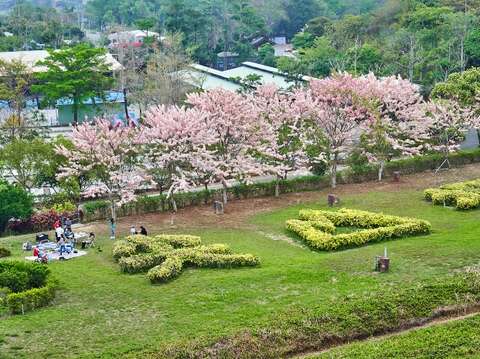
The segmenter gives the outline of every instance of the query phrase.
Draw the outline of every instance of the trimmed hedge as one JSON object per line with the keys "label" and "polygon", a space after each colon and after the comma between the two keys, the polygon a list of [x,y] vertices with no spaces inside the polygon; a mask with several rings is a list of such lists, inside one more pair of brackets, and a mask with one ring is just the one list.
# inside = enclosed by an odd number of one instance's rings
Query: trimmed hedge
{"label": "trimmed hedge", "polygon": [[[399,171],[403,174],[412,174],[436,169],[443,162],[444,158],[442,154],[431,154],[431,155],[408,158],[389,162],[385,165],[384,178],[392,177],[394,172]],[[166,195],[156,195],[152,196],[139,196],[135,202],[124,205],[117,212],[118,217],[150,213],[171,211],[171,207]],[[279,181],[280,194],[319,190],[330,187],[330,180],[328,176],[318,176],[313,175]],[[228,188],[227,193],[229,200],[275,196],[276,180],[267,182],[255,183],[249,185],[241,184]],[[192,192],[175,194],[175,198],[178,208],[208,204],[212,204],[214,200],[221,198],[221,190],[204,190]],[[355,171],[349,169],[339,172],[337,183],[342,184],[358,183],[378,180],[378,168],[373,165],[367,165]],[[88,201],[83,204],[86,221],[102,220],[110,217],[109,202],[105,200]],[[460,151],[449,156],[450,166],[460,166],[480,162],[480,149]]]}
{"label": "trimmed hedge", "polygon": [[13,261],[0,261],[0,288],[4,288],[0,297],[0,306],[7,307],[12,314],[24,313],[49,304],[54,299],[57,282],[51,278],[49,269],[42,264]]}
{"label": "trimmed hedge", "polygon": [[[296,234],[311,248],[317,250],[323,250],[327,251],[359,246],[369,243],[410,236],[429,233],[431,226],[429,222],[412,218],[406,218],[363,211],[347,209],[341,209],[337,212],[313,210],[302,210],[298,213],[301,220],[290,220],[286,222],[286,229]],[[335,235],[332,230],[332,226],[345,226],[362,228],[366,228],[355,232]]]}
{"label": "trimmed hedge", "polygon": [[439,318],[466,314],[480,305],[480,275],[478,267],[463,271],[406,287],[394,287],[387,285],[374,292],[335,299],[327,304],[315,305],[307,307],[297,306],[277,315],[275,322],[267,327],[239,332],[237,334],[219,338],[212,342],[210,338],[197,338],[195,342],[182,345],[169,346],[149,358],[222,358],[226,359],[261,358],[267,359],[292,357],[297,354],[313,351],[320,351],[336,345],[419,326]]}
{"label": "trimmed hedge", "polygon": [[54,300],[56,289],[58,285],[57,281],[51,278],[48,278],[46,283],[43,287],[30,289],[22,292],[8,294],[6,297],[6,305],[12,314],[22,314],[28,311],[30,311],[49,305]]}
{"label": "trimmed hedge", "polygon": [[435,205],[453,206],[461,210],[467,210],[480,207],[480,180],[474,180],[472,181],[468,181],[444,185],[438,188],[429,188],[424,191],[424,196],[427,201],[431,201]]}
{"label": "trimmed hedge", "polygon": [[118,261],[121,271],[132,274],[148,271],[147,278],[153,283],[162,283],[177,277],[185,266],[220,268],[229,268],[243,266],[254,266],[259,264],[258,258],[250,254],[233,254],[230,248],[223,244],[201,245],[201,237],[186,235],[169,235],[163,234],[152,237],[142,236],[129,236],[124,241],[120,241],[115,244],[113,250],[113,257]]}

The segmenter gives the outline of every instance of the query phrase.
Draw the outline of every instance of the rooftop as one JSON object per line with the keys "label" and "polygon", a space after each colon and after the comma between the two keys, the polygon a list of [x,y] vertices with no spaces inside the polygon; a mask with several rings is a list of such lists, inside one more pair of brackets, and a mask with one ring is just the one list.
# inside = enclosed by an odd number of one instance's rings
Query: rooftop
{"label": "rooftop", "polygon": [[[194,86],[207,90],[208,90],[220,87],[228,90],[235,91],[241,88],[239,84],[231,79],[239,77],[243,79],[250,75],[256,75],[261,76],[260,82],[264,84],[268,84],[272,83],[281,88],[285,89],[291,86],[293,82],[289,82],[287,76],[276,68],[252,62],[244,62],[239,67],[231,69],[225,71],[221,71],[198,64],[194,64],[190,66],[192,70],[188,74],[188,82]],[[305,76],[301,79],[304,81],[310,81],[310,77]]]}
{"label": "rooftop", "polygon": [[[7,62],[16,61],[20,61],[26,65],[32,72],[43,72],[47,69],[43,66],[38,66],[37,62],[45,60],[49,55],[48,51],[44,50],[35,50],[33,51],[27,51],[5,52],[0,52],[0,60]],[[122,65],[108,52],[105,56],[105,61],[112,71],[117,71],[122,69]]]}

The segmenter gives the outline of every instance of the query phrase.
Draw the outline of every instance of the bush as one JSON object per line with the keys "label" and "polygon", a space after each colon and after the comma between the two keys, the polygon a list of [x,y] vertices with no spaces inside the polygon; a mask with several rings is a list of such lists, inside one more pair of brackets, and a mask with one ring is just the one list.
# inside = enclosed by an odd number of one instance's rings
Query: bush
{"label": "bush", "polygon": [[[346,209],[342,209],[337,212],[309,210],[304,210],[300,211],[299,216],[302,220],[290,220],[286,222],[286,229],[298,235],[310,247],[317,250],[326,250],[326,251],[358,246],[368,243],[409,236],[429,233],[431,225],[426,221],[410,218],[405,218],[356,210]],[[328,221],[336,226],[344,226],[361,228],[365,229],[350,233],[334,235],[331,227]]]}
{"label": "bush", "polygon": [[47,281],[45,286],[38,288],[34,288],[18,293],[12,293],[7,295],[5,301],[7,306],[12,314],[18,314],[33,310],[50,304],[54,299],[56,290],[58,283],[53,279],[49,278]]}
{"label": "bush", "polygon": [[183,262],[180,258],[176,257],[168,257],[163,263],[152,268],[148,271],[147,276],[151,283],[159,283],[166,282],[173,279],[178,276],[181,272],[183,268]]}
{"label": "bush", "polygon": [[0,233],[5,230],[9,219],[14,218],[22,220],[28,219],[31,215],[33,211],[33,200],[31,195],[20,187],[11,185],[4,182],[0,182]]}
{"label": "bush", "polygon": [[48,268],[41,264],[29,262],[7,261],[0,261],[0,305],[8,307],[12,314],[21,313],[47,305],[54,299],[57,282],[50,277],[50,272]]}
{"label": "bush", "polygon": [[121,271],[130,274],[148,271],[147,278],[153,283],[161,283],[174,278],[179,275],[185,266],[220,268],[228,268],[242,266],[254,266],[259,264],[258,258],[250,254],[242,255],[233,254],[229,247],[223,244],[201,245],[200,237],[188,235],[169,235],[164,234],[153,237],[137,235],[127,237],[125,241],[117,242],[113,249],[113,257],[118,261]]}
{"label": "bush", "polygon": [[8,257],[11,256],[11,251],[6,248],[2,247],[0,247],[0,258]]}
{"label": "bush", "polygon": [[201,241],[200,237],[196,236],[186,235],[167,235],[164,234],[160,235],[154,236],[154,240],[166,243],[170,245],[174,248],[195,247],[200,245]]}
{"label": "bush", "polygon": [[475,180],[469,181],[444,185],[438,188],[429,188],[424,191],[424,197],[427,201],[431,201],[435,205],[440,205],[453,206],[460,210],[467,210],[480,207],[480,180]]}
{"label": "bush", "polygon": [[65,201],[65,202],[55,204],[50,208],[57,213],[75,212],[76,211],[76,207],[73,203],[69,201]]}

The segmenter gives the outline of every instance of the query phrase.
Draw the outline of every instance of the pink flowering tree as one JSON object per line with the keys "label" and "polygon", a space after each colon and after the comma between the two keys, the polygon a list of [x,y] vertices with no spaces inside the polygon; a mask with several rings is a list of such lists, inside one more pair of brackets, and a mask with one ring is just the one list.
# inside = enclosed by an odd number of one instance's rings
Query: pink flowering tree
{"label": "pink flowering tree", "polygon": [[191,109],[173,106],[168,107],[160,106],[151,109],[145,114],[144,127],[142,132],[143,156],[146,169],[161,192],[167,189],[167,196],[171,200],[172,208],[176,213],[177,207],[174,196],[176,192],[187,190],[198,184],[198,172],[209,172],[213,161],[210,148],[215,142],[215,137],[211,128],[207,126],[207,114],[195,108]]}
{"label": "pink flowering tree", "polygon": [[428,150],[442,153],[444,156],[444,164],[449,165],[449,153],[460,150],[460,144],[464,141],[466,133],[471,129],[478,129],[480,125],[480,120],[478,116],[474,111],[461,107],[457,102],[445,100],[440,100],[424,103],[421,107],[424,120],[426,124],[426,132],[428,139],[424,145]]}
{"label": "pink flowering tree", "polygon": [[370,120],[363,123],[362,133],[360,144],[369,161],[375,163],[378,168],[378,181],[382,180],[384,170],[386,162],[395,156],[407,156],[419,154],[424,147],[423,143],[425,139],[425,122],[422,116],[419,116],[416,110],[418,106],[422,101],[418,86],[407,80],[394,76],[378,79],[372,74],[355,79],[361,84],[364,95],[368,100],[368,108],[372,116]]}
{"label": "pink flowering tree", "polygon": [[256,92],[249,94],[248,100],[254,104],[260,126],[262,126],[262,138],[261,143],[258,147],[259,158],[264,165],[264,169],[276,177],[275,195],[279,197],[279,186],[280,180],[285,180],[290,172],[306,167],[307,163],[307,158],[303,141],[304,136],[302,123],[302,119],[292,102],[292,98],[287,93],[283,93],[274,85],[264,85],[257,88]]}
{"label": "pink flowering tree", "polygon": [[84,197],[107,197],[110,201],[112,218],[116,220],[116,207],[135,200],[135,191],[145,183],[148,179],[137,165],[138,147],[138,130],[130,127],[122,127],[112,128],[109,122],[105,120],[98,120],[95,125],[87,123],[80,125],[73,129],[72,140],[74,146],[70,149],[60,145],[55,149],[68,160],[67,164],[61,168],[60,178],[87,175],[90,182],[83,193]]}
{"label": "pink flowering tree", "polygon": [[336,187],[338,165],[340,160],[348,157],[360,135],[361,125],[367,121],[372,121],[373,117],[371,113],[368,93],[354,77],[348,74],[337,74],[329,78],[311,81],[309,88],[297,90],[294,94],[294,105],[304,118],[308,135],[306,139],[308,145],[323,149],[318,154],[318,161],[324,160],[330,168],[331,182],[332,189]]}
{"label": "pink flowering tree", "polygon": [[227,180],[234,179],[244,182],[249,182],[252,176],[260,175],[266,172],[263,164],[257,158],[257,148],[262,142],[263,135],[262,126],[256,115],[255,105],[242,95],[223,89],[215,89],[207,92],[190,94],[186,102],[206,115],[205,122],[208,129],[212,131],[214,138],[214,144],[209,147],[211,156],[210,162],[203,168],[213,170],[213,177],[223,185],[223,202],[227,204]]}

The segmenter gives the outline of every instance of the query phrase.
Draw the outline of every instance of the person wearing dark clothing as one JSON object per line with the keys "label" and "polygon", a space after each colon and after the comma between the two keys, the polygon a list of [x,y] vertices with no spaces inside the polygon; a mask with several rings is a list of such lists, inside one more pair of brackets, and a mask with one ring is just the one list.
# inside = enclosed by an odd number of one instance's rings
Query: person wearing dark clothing
{"label": "person wearing dark clothing", "polygon": [[146,228],[144,226],[140,226],[140,234],[146,236],[148,235],[147,232]]}

